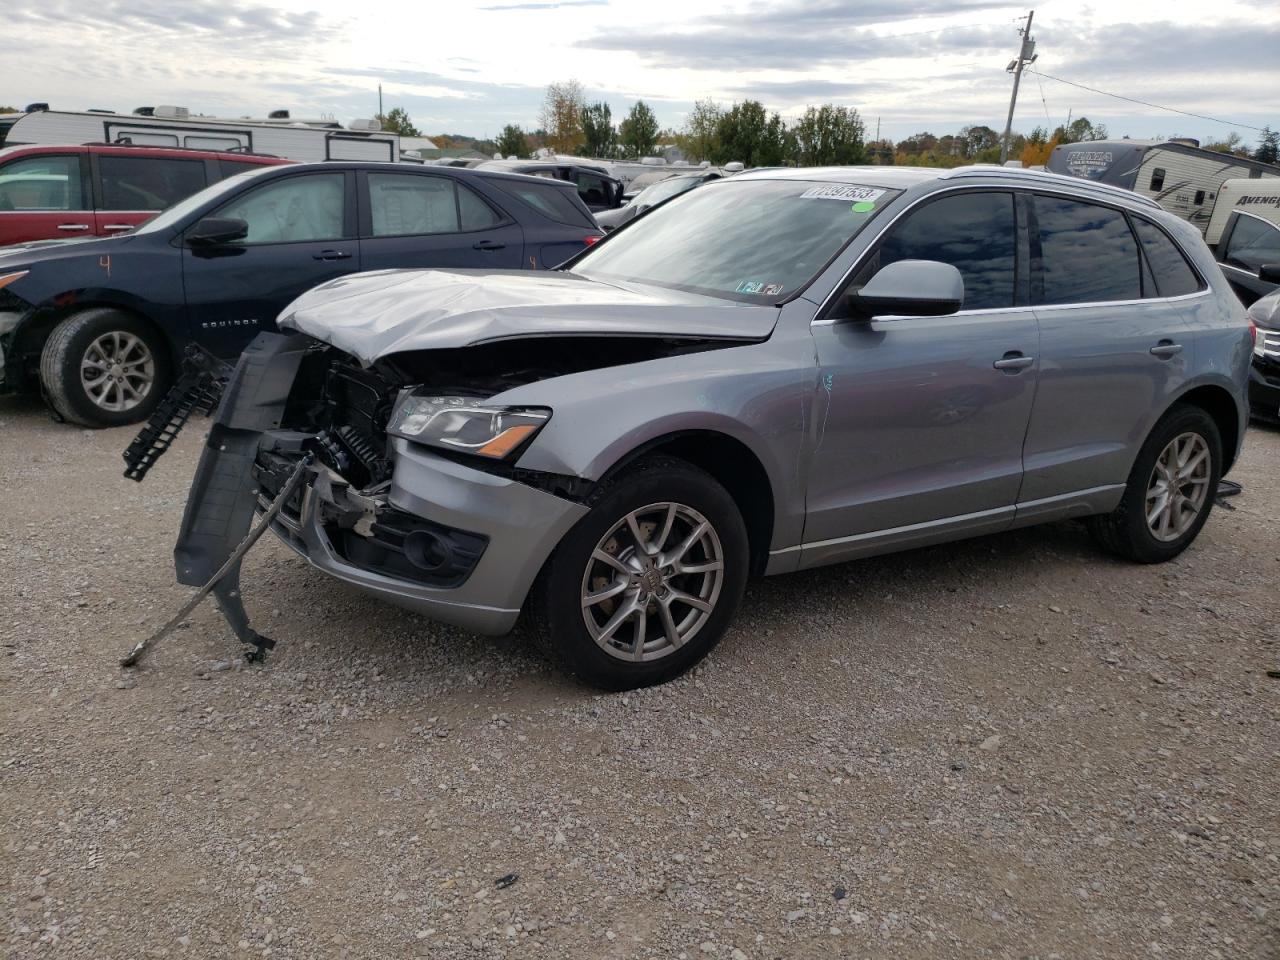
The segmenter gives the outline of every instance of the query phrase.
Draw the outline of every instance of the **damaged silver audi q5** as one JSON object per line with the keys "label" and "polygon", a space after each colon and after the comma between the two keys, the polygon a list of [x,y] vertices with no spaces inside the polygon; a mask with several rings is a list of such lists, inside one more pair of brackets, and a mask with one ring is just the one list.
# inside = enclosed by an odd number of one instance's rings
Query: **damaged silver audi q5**
{"label": "damaged silver audi q5", "polygon": [[[1236,458],[1244,426],[1250,328],[1195,231],[1134,194],[1048,175],[986,167],[946,172],[888,168],[764,171],[705,186],[658,207],[555,272],[436,270],[354,274],[309,291],[280,316],[281,333],[260,335],[229,377],[193,486],[175,555],[180,581],[204,585],[231,568],[214,592],[240,638],[257,643],[240,600],[237,550],[258,511],[282,540],[325,573],[403,606],[481,633],[502,634],[533,604],[568,665],[590,682],[618,689],[662,681],[701,658],[729,625],[749,574],[771,574],[1061,518],[1087,517],[1106,546],[1146,563],[1171,558],[1191,543],[1209,514],[1217,481]],[[1090,244],[1057,243],[1054,234],[1089,231]]]}

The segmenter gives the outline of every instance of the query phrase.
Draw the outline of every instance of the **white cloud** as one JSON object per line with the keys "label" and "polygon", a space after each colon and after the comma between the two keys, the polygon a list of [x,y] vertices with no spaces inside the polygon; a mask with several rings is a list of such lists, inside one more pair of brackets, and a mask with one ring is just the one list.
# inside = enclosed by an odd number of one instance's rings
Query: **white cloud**
{"label": "white cloud", "polygon": [[[873,125],[878,116],[887,135],[901,137],[925,127],[940,133],[975,123],[1002,126],[1011,83],[1003,68],[1017,47],[1015,18],[1026,11],[994,0],[799,0],[739,5],[673,0],[453,0],[444,3],[374,2],[355,8],[346,0],[97,0],[47,0],[6,15],[6,53],[0,81],[0,102],[49,101],[57,107],[130,109],[141,104],[180,103],[202,112],[239,116],[287,106],[297,115],[371,116],[381,79],[386,106],[400,105],[433,132],[494,134],[506,121],[535,126],[543,86],[573,76],[622,116],[636,98],[649,100],[664,125],[679,125],[692,100],[710,96],[725,103],[751,95],[789,116],[825,99],[857,106]],[[1041,70],[1091,86],[1254,126],[1280,123],[1280,6],[1269,0],[1122,1],[1086,8],[1071,0],[1045,0],[1037,5],[1035,26]],[[1108,123],[1114,133],[1220,136],[1231,126],[1176,116],[1027,75],[1022,88],[1016,127],[1061,123],[1069,111]]]}

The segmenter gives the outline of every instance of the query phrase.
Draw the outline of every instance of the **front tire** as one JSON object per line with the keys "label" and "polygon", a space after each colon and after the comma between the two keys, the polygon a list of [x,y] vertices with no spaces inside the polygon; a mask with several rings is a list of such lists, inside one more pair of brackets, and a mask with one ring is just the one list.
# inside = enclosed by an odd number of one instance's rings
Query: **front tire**
{"label": "front tire", "polygon": [[1110,514],[1090,518],[1089,527],[1096,540],[1112,552],[1141,563],[1161,563],[1176,557],[1196,539],[1211,511],[1222,469],[1221,435],[1213,418],[1200,407],[1176,405],[1157,423],[1141,449],[1130,474],[1120,505]]}
{"label": "front tire", "polygon": [[41,352],[40,375],[45,397],[56,414],[68,421],[90,427],[107,427],[135,423],[148,417],[170,385],[172,367],[168,346],[144,320],[114,308],[94,308],[79,312],[62,321],[51,333]]}
{"label": "front tire", "polygon": [[731,496],[712,476],[684,461],[657,456],[642,461],[598,490],[589,512],[565,537],[549,560],[542,587],[542,606],[552,645],[569,669],[585,682],[609,690],[626,690],[660,683],[677,676],[705,656],[725,632],[741,599],[748,571],[748,539],[741,514]]}

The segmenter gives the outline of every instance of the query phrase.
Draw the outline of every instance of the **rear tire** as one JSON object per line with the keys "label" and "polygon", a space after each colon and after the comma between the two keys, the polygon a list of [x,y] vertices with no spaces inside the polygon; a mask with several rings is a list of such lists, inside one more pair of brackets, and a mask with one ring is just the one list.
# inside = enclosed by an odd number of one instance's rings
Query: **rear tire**
{"label": "rear tire", "polygon": [[107,427],[129,424],[146,419],[166,392],[173,376],[169,346],[143,319],[113,308],[92,308],[72,315],[58,324],[45,342],[40,359],[40,377],[46,399],[57,415],[68,421],[90,427]]}
{"label": "rear tire", "polygon": [[1095,539],[1107,550],[1140,563],[1161,563],[1176,557],[1195,540],[1211,512],[1221,474],[1222,452],[1220,433],[1213,418],[1199,406],[1175,405],[1155,426],[1140,451],[1132,469],[1121,502],[1112,513],[1089,518],[1088,526]]}
{"label": "rear tire", "polygon": [[542,618],[552,647],[571,672],[589,684],[608,690],[626,690],[664,682],[682,673],[705,656],[725,632],[741,600],[749,565],[749,547],[745,526],[735,501],[713,477],[688,463],[664,456],[641,461],[595,493],[589,513],[566,535],[548,561],[539,589]]}

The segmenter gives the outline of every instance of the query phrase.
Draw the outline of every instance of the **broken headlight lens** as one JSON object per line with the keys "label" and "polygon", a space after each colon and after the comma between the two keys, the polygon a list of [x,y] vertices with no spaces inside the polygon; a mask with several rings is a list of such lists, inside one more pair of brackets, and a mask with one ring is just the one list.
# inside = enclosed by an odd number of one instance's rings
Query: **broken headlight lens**
{"label": "broken headlight lens", "polygon": [[547,409],[486,406],[481,398],[409,395],[405,397],[393,413],[388,429],[391,434],[420,443],[494,459],[504,459],[531,439],[550,417],[551,411]]}

